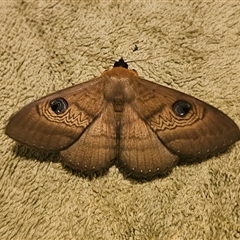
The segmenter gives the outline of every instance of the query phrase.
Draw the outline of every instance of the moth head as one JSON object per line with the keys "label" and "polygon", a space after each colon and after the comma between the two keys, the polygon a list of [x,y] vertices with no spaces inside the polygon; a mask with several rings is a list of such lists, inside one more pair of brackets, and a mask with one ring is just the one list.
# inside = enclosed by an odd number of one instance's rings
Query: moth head
{"label": "moth head", "polygon": [[120,58],[118,62],[117,60],[114,64],[114,68],[117,67],[122,67],[128,69],[128,65],[124,60],[123,58]]}
{"label": "moth head", "polygon": [[51,109],[54,113],[59,114],[63,113],[67,110],[68,106],[68,102],[63,98],[59,97],[61,98],[56,98],[51,101],[50,100],[50,105]]}
{"label": "moth head", "polygon": [[192,106],[188,101],[182,100],[177,100],[173,105],[173,107],[172,107],[175,114],[180,117],[185,117],[189,112],[192,108]]}

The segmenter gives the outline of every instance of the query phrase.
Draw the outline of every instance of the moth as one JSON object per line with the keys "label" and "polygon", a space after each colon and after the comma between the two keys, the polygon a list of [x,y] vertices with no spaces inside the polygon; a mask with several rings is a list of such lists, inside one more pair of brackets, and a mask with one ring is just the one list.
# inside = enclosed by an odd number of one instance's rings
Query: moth
{"label": "moth", "polygon": [[29,104],[12,117],[6,127],[6,134],[18,142],[40,150],[52,152],[59,151],[64,162],[71,167],[89,173],[108,168],[115,161],[136,176],[152,176],[170,171],[177,163],[180,157],[201,158],[223,151],[232,144],[240,139],[240,131],[237,125],[224,113],[202,101],[173,89],[168,88],[139,77],[135,70],[129,70],[126,62],[121,58],[112,69],[103,72],[101,76],[80,84],[55,92]]}

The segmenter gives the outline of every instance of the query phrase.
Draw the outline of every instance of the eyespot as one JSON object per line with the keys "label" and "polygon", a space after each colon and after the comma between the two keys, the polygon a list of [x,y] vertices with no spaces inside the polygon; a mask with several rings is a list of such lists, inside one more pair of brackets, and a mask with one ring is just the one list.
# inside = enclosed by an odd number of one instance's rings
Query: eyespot
{"label": "eyespot", "polygon": [[56,114],[60,114],[64,112],[65,112],[68,107],[68,105],[67,101],[63,98],[57,98],[53,100],[50,103],[50,104],[52,111],[56,113]]}
{"label": "eyespot", "polygon": [[180,117],[185,117],[189,112],[192,106],[191,105],[189,102],[183,100],[180,100],[176,101],[173,105],[173,110],[176,115]]}

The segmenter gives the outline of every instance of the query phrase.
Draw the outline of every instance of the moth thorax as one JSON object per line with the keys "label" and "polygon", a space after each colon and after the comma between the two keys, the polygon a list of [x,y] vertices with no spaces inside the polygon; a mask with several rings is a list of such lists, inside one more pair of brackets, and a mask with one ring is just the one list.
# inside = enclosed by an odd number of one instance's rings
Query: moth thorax
{"label": "moth thorax", "polygon": [[115,79],[111,79],[111,81],[108,81],[106,85],[105,83],[104,96],[105,94],[105,99],[114,104],[116,103],[118,105],[123,105],[124,103],[128,103],[132,101],[134,97],[134,93],[129,85],[130,84],[126,81],[115,81]]}
{"label": "moth thorax", "polygon": [[111,81],[105,88],[105,99],[111,103],[112,103],[113,107],[115,112],[122,112],[124,109],[124,105],[129,103],[133,100],[134,96],[134,93],[128,88],[124,82],[117,82]]}

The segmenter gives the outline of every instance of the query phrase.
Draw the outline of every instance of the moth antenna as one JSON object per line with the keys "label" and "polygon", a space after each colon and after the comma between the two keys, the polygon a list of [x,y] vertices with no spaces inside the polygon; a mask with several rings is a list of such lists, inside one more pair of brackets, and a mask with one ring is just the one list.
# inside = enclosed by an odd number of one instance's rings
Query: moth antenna
{"label": "moth antenna", "polygon": [[112,58],[100,56],[96,56],[96,54],[93,54],[87,51],[85,53],[84,51],[84,55],[86,53],[88,55],[93,57],[98,60],[98,59],[102,59],[100,61],[106,60],[104,61],[111,61],[113,64],[117,61],[113,59]]}
{"label": "moth antenna", "polygon": [[162,56],[159,56],[155,57],[150,57],[142,59],[138,59],[134,60],[126,61],[126,63],[136,62],[145,61],[157,59],[164,57]]}

